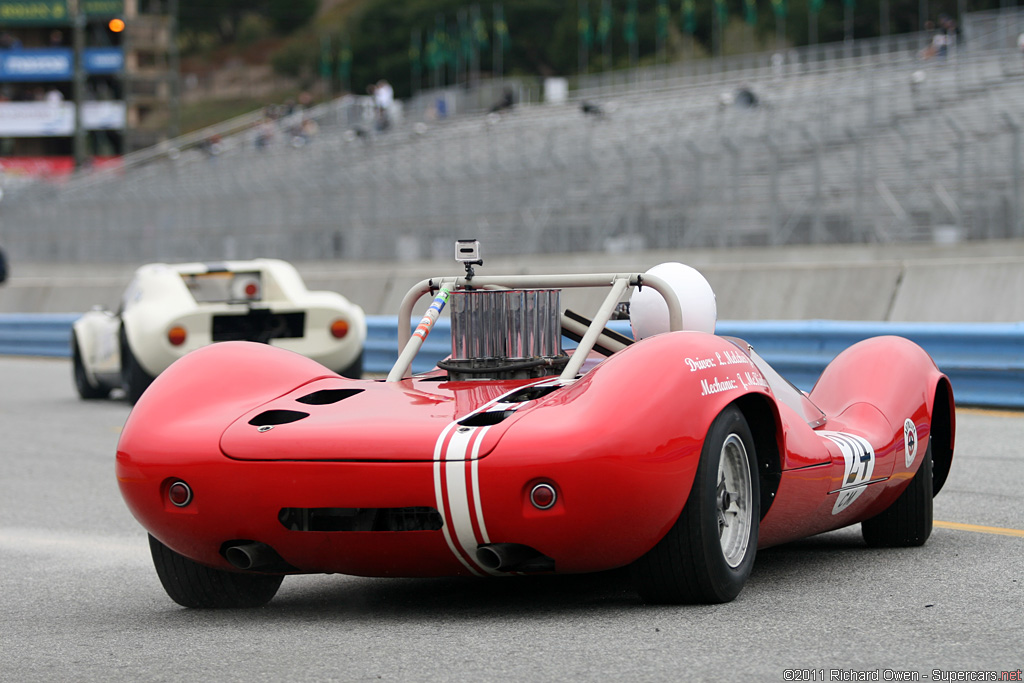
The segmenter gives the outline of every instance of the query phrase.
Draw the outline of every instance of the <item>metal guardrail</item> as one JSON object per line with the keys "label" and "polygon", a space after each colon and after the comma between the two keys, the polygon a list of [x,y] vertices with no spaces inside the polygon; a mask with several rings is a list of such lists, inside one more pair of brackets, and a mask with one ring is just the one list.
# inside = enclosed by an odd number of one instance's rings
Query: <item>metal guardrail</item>
{"label": "metal guardrail", "polygon": [[0,314],[0,355],[11,355],[70,357],[70,333],[72,324],[81,314]]}
{"label": "metal guardrail", "polygon": [[[781,374],[803,390],[809,391],[826,365],[842,350],[861,340],[882,335],[894,335],[908,338],[922,346],[951,380],[957,404],[1024,409],[1024,323],[960,324],[858,322],[814,320],[810,321],[719,321],[716,331],[719,335],[739,337],[749,342]],[[69,357],[70,327],[78,314],[0,314],[0,355]],[[397,358],[397,318],[393,316],[367,316],[368,335],[365,347],[364,367],[367,373],[382,374],[388,372]],[[413,364],[413,372],[425,372],[450,353],[450,320],[444,317],[437,322]],[[620,321],[611,325],[617,331],[630,335],[628,323]]]}
{"label": "metal guardrail", "polygon": [[1024,323],[958,324],[861,322],[815,320],[811,321],[722,321],[715,330],[717,334],[745,338],[783,376],[805,391],[810,390],[826,365],[842,350],[861,340],[882,335],[895,335],[913,340],[928,352],[941,370],[950,378],[957,403],[993,407],[1024,408]]}

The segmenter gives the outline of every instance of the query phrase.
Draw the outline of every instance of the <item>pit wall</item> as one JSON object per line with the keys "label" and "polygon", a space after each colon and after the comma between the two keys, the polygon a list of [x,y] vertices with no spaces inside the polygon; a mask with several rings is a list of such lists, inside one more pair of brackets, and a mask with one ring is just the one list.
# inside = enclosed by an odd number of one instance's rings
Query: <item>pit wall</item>
{"label": "pit wall", "polygon": [[[641,272],[661,262],[678,261],[694,266],[704,274],[716,293],[720,320],[797,320],[816,319],[890,322],[987,323],[1024,321],[1024,240],[936,245],[877,245],[637,252],[626,254],[590,253],[489,258],[482,244],[485,265],[477,270],[482,274],[518,274],[568,272]],[[11,277],[0,289],[0,313],[81,313],[97,305],[115,309],[136,265],[52,264],[11,264]],[[463,272],[453,259],[442,258],[423,262],[372,263],[339,261],[295,263],[310,289],[336,290],[363,307],[368,315],[394,315],[405,292],[419,280]],[[605,293],[563,292],[565,304],[582,311],[594,310]]]}

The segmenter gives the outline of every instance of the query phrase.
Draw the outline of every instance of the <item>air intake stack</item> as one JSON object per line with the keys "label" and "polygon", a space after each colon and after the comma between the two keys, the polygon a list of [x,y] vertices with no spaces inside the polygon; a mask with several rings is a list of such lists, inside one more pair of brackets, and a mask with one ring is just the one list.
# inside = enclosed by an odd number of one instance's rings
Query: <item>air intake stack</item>
{"label": "air intake stack", "polygon": [[439,366],[449,371],[450,378],[454,381],[477,379],[530,379],[556,374],[568,359],[561,351],[560,289],[526,289],[504,290],[471,289],[452,291],[449,302],[452,334],[452,357]]}

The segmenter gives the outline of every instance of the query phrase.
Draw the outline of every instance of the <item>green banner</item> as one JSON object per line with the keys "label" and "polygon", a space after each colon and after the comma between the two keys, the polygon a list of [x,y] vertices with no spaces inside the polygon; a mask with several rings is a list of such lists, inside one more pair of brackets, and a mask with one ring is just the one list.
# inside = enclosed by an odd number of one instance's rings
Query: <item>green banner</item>
{"label": "green banner", "polygon": [[658,0],[656,11],[656,38],[660,41],[664,41],[668,35],[668,28],[670,20],[670,11],[668,5],[668,0]]}
{"label": "green banner", "polygon": [[592,43],[593,36],[590,19],[589,4],[586,0],[578,0],[578,28],[579,40],[584,47],[589,47]]}
{"label": "green banner", "polygon": [[489,38],[486,24],[480,13],[479,6],[474,6],[472,11],[473,13],[473,33],[475,42],[478,47],[489,47]]}
{"label": "green banner", "polygon": [[349,81],[351,77],[351,70],[353,58],[353,54],[348,36],[346,35],[341,38],[341,46],[337,56],[338,58],[338,74],[342,84],[346,88],[350,87]]}
{"label": "green banner", "polygon": [[320,40],[320,77],[328,81],[331,77],[333,68],[332,59],[333,56],[331,44],[331,40],[329,35],[321,35]]}
{"label": "green banner", "polygon": [[755,26],[757,22],[757,7],[756,0],[745,0],[745,20],[748,25]]}
{"label": "green banner", "polygon": [[601,11],[596,30],[596,37],[598,42],[603,45],[607,42],[610,36],[612,27],[613,17],[612,13],[611,0],[603,0]]}
{"label": "green banner", "polygon": [[623,37],[626,43],[632,45],[636,43],[638,39],[637,22],[637,16],[638,12],[636,0],[630,0],[624,17],[623,30]]}
{"label": "green banner", "polygon": [[728,9],[725,0],[714,0],[714,4],[718,18],[720,27],[723,28],[726,26],[728,17]]}
{"label": "green banner", "polygon": [[[66,25],[72,23],[68,0],[0,0],[0,24],[6,25],[19,24],[46,25]],[[124,0],[80,0],[81,11],[89,17],[105,18],[119,16],[124,13]]]}
{"label": "green banner", "polygon": [[502,52],[506,52],[510,50],[510,35],[504,15],[503,7],[500,3],[495,5],[494,10],[494,31],[496,39],[500,46]]}
{"label": "green banner", "polygon": [[88,17],[111,17],[123,15],[124,11],[124,0],[79,0],[83,11]]}
{"label": "green banner", "polygon": [[682,24],[684,32],[692,36],[695,32],[696,26],[696,7],[695,0],[683,0],[681,14],[682,20]]}
{"label": "green banner", "polygon": [[70,22],[67,0],[0,0],[0,24],[66,24]]}

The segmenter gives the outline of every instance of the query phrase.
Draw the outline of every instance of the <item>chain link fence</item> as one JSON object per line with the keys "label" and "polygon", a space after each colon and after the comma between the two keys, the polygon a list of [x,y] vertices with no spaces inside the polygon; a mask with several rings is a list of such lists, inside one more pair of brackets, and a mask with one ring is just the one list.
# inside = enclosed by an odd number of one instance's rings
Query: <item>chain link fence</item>
{"label": "chain link fence", "polygon": [[[0,238],[15,259],[40,262],[137,262],[272,256],[290,259],[408,260],[448,256],[454,237],[477,237],[491,255],[578,251],[812,243],[947,241],[1023,236],[1021,121],[1024,98],[1024,57],[1017,46],[1022,15],[1006,11],[977,17],[965,27],[966,41],[942,59],[924,59],[920,51],[928,36],[913,35],[581,78],[568,103],[542,104],[533,84],[510,80],[521,103],[500,113],[472,112],[439,118],[437,110],[410,106],[383,131],[368,99],[351,97],[273,121],[253,116],[128,157],[122,170],[86,173],[61,185],[36,184],[9,190],[0,205]],[[432,93],[433,99],[456,98],[458,93]]]}

